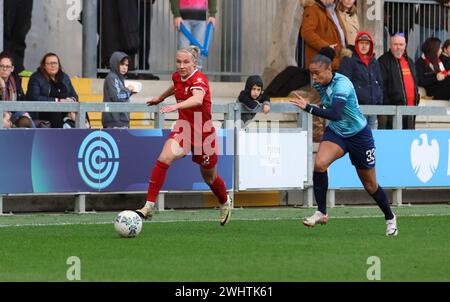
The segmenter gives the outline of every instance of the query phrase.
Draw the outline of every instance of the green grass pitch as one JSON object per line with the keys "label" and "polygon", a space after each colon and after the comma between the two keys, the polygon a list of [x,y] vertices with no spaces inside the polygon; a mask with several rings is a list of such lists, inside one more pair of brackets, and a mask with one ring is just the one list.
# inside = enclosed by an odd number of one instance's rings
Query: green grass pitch
{"label": "green grass pitch", "polygon": [[385,236],[385,223],[378,208],[330,208],[330,222],[325,226],[317,226],[311,229],[305,228],[301,223],[301,218],[312,213],[314,209],[292,208],[235,209],[230,223],[222,228],[216,219],[218,210],[188,210],[166,211],[155,214],[154,221],[144,224],[142,232],[136,239],[122,239],[114,232],[113,219],[117,213],[12,215],[0,217],[0,281],[67,281],[66,273],[70,267],[66,260],[71,256],[80,257],[80,281],[276,281],[368,281],[367,272],[371,265],[366,262],[371,255],[380,258],[380,281],[450,281],[450,205],[434,205],[393,208],[398,217],[399,236],[391,238]]}

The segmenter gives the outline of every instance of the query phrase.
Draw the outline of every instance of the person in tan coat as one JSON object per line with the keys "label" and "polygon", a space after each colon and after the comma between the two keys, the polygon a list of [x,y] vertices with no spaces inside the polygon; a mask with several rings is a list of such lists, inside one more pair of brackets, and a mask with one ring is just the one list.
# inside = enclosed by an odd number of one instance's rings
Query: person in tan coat
{"label": "person in tan coat", "polygon": [[[317,55],[319,50],[324,47],[330,46],[335,49],[336,53],[340,54],[345,45],[346,37],[345,26],[336,9],[337,0],[301,0],[304,7],[304,11],[301,28],[301,36],[305,43],[305,66],[309,66],[309,63],[312,58]],[[340,57],[339,55],[333,60],[332,67],[333,70],[339,70]],[[333,19],[336,18],[337,22]],[[336,25],[338,22],[339,26]]]}
{"label": "person in tan coat", "polygon": [[347,46],[353,50],[354,50],[355,42],[357,35],[360,30],[360,26],[357,14],[356,0],[339,0],[338,7],[337,5],[339,15],[344,24],[347,40]]}
{"label": "person in tan coat", "polygon": [[[338,55],[333,61],[331,66],[333,71],[337,71],[339,68],[341,51],[345,48],[346,42],[346,37],[345,26],[337,11],[337,0],[301,0],[301,3],[304,7],[301,29],[301,36],[305,44],[305,66],[309,66],[311,59],[316,56],[321,48],[326,47],[332,47]],[[320,142],[322,136],[325,123],[324,119],[314,116],[313,119],[313,142]],[[320,104],[320,98],[316,90],[312,89],[310,96],[310,102],[313,104]]]}

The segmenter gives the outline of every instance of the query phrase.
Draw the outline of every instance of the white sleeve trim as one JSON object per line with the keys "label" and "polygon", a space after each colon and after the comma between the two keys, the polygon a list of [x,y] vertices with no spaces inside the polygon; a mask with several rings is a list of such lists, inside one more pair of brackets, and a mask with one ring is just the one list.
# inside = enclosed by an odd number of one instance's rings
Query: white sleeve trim
{"label": "white sleeve trim", "polygon": [[199,86],[195,86],[190,88],[191,91],[195,89],[199,89],[202,90],[206,95],[206,91],[203,87]]}

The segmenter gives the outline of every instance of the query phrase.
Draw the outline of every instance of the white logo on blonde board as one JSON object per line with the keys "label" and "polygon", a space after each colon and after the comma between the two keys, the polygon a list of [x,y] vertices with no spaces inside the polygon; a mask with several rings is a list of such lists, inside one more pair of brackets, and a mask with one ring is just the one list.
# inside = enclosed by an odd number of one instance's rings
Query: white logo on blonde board
{"label": "white logo on blonde board", "polygon": [[431,145],[428,141],[428,137],[425,133],[420,135],[420,139],[416,139],[412,142],[411,147],[411,163],[415,173],[420,180],[424,183],[427,183],[433,176],[438,166],[439,160],[439,145],[436,139],[431,140]]}

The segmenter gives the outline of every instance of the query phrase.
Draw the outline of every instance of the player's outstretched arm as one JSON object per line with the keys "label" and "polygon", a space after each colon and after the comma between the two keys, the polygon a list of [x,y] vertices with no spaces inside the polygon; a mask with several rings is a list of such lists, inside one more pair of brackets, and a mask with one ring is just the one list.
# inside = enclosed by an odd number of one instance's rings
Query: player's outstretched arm
{"label": "player's outstretched arm", "polygon": [[334,121],[341,119],[342,113],[345,106],[346,102],[345,100],[338,97],[334,98],[332,103],[332,107],[328,109],[321,108],[311,105],[298,94],[294,92],[295,98],[289,100],[291,103],[313,115]]}
{"label": "player's outstretched arm", "polygon": [[337,121],[341,119],[342,113],[344,109],[346,102],[340,99],[334,99],[332,103],[332,107],[327,109],[323,108],[321,108],[307,104],[304,110],[316,116],[324,118],[333,121]]}
{"label": "player's outstretched arm", "polygon": [[205,95],[205,92],[201,89],[195,89],[191,91],[193,95],[191,97],[184,101],[176,104],[175,105],[171,105],[161,108],[160,112],[163,113],[167,113],[175,111],[182,109],[188,109],[198,107],[202,105],[203,103],[203,99]]}
{"label": "player's outstretched arm", "polygon": [[168,97],[174,94],[174,85],[171,85],[164,93],[159,96],[153,98],[145,102],[149,106],[156,105],[162,102]]}

